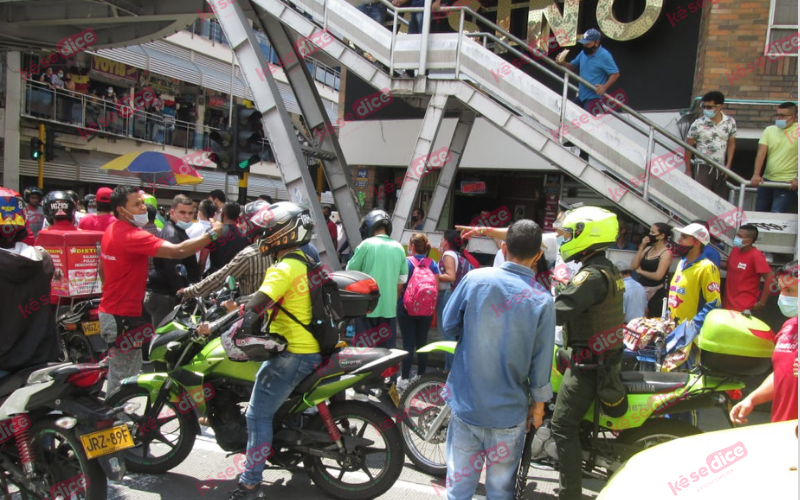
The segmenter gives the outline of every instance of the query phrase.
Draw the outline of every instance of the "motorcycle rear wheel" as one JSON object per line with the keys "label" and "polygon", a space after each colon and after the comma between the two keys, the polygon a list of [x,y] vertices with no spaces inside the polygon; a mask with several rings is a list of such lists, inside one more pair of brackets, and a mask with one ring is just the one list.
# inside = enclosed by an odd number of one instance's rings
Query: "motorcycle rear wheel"
{"label": "motorcycle rear wheel", "polygon": [[[448,421],[444,422],[431,441],[426,441],[420,436],[425,434],[433,421],[444,408],[445,402],[441,395],[441,388],[445,386],[447,378],[443,372],[433,372],[418,377],[411,382],[404,392],[400,401],[399,409],[407,416],[400,424],[406,454],[418,469],[433,476],[444,477],[447,471],[447,466],[445,456],[445,445]],[[408,425],[416,426],[417,432]]]}
{"label": "motorcycle rear wheel", "polygon": [[[137,411],[135,416],[126,413],[125,419],[137,446],[123,451],[123,456],[129,471],[150,474],[164,473],[182,463],[192,451],[199,428],[198,423],[191,412],[182,413],[172,402],[166,402],[159,415],[151,415],[153,402],[147,389],[140,387],[123,386],[107,399],[107,405],[114,407],[123,406],[129,402],[139,402],[141,411]],[[151,453],[156,445],[167,449],[165,453],[158,455]],[[168,424],[174,421],[179,425],[176,430],[163,430],[164,426],[173,427]]]}
{"label": "motorcycle rear wheel", "polygon": [[[329,495],[344,500],[366,500],[375,498],[387,492],[395,483],[401,474],[404,463],[402,439],[400,432],[388,416],[378,409],[368,404],[356,401],[348,401],[341,403],[332,403],[329,408],[335,424],[342,434],[370,438],[379,446],[383,440],[383,447],[370,446],[365,448],[359,446],[352,452],[347,454],[347,461],[338,460],[308,455],[304,460],[304,466],[315,485]],[[325,425],[321,416],[317,413],[305,428],[316,431],[326,431]],[[350,480],[367,477],[367,482],[355,483]],[[350,482],[343,480],[348,473]],[[372,470],[379,472],[373,476]]]}
{"label": "motorcycle rear wheel", "polygon": [[64,345],[64,351],[68,359],[64,361],[78,364],[85,363],[96,362],[99,358],[94,351],[88,338],[80,331],[62,332],[62,341]]}
{"label": "motorcycle rear wheel", "polygon": [[636,446],[643,450],[662,443],[683,437],[693,436],[702,433],[701,430],[687,422],[674,419],[657,418],[648,420],[645,424],[638,428],[626,430],[620,433],[617,438],[621,443]]}

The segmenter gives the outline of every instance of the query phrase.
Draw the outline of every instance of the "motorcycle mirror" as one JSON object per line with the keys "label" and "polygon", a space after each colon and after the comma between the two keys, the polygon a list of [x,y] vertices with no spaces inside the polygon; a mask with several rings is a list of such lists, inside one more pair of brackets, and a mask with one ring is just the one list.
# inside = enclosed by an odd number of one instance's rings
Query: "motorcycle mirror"
{"label": "motorcycle mirror", "polygon": [[168,352],[173,352],[178,350],[181,348],[181,344],[179,342],[173,341],[168,343],[166,347]]}
{"label": "motorcycle mirror", "polygon": [[230,291],[234,291],[236,288],[236,279],[233,275],[228,275],[226,279],[227,286]]}

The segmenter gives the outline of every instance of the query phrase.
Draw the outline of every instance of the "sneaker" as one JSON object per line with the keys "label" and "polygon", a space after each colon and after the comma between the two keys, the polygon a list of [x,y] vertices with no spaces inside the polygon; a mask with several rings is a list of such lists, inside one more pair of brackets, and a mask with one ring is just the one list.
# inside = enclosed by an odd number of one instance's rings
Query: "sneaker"
{"label": "sneaker", "polygon": [[399,378],[396,384],[396,389],[401,392],[406,390],[408,386],[410,381],[409,379]]}
{"label": "sneaker", "polygon": [[235,490],[228,496],[229,500],[250,500],[261,499],[266,498],[266,496],[258,484],[254,489],[249,489],[240,484],[239,484]]}

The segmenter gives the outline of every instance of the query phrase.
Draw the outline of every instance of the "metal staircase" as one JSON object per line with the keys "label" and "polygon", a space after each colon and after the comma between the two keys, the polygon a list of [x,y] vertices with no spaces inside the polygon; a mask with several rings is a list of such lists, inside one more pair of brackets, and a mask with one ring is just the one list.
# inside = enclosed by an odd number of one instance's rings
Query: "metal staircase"
{"label": "metal staircase", "polygon": [[[507,41],[514,41],[522,48],[527,44],[464,6],[447,9],[460,12],[462,27],[467,14],[486,27],[487,32],[419,35],[396,34],[368,18],[344,0],[252,0],[259,17],[271,37],[277,23],[310,40],[325,40],[317,47],[377,89],[388,89],[394,97],[430,95],[429,103],[394,214],[394,239],[408,240],[404,230],[422,176],[437,168],[428,162],[446,108],[461,107],[461,115],[450,144],[452,158],[442,169],[425,230],[433,231],[476,116],[482,117],[534,152],[605,197],[645,224],[672,219],[680,224],[696,219],[708,220],[712,226],[722,228],[717,237],[729,244],[741,220],[761,224],[761,250],[796,255],[797,215],[743,212],[743,217],[729,217],[737,212],[737,206],[721,199],[684,174],[682,165],[665,173],[661,157],[690,146],[622,103],[604,119],[605,125],[591,131],[584,127],[571,130],[566,138],[558,132],[563,124],[579,119],[587,113],[567,99],[568,92],[581,78],[560,68],[547,58],[526,60],[563,84],[560,95],[486,48],[489,43],[522,57],[528,57]],[[326,135],[330,143],[322,149],[335,149],[339,161],[325,162],[326,175],[337,180],[336,202],[352,194],[347,168],[334,136]],[[355,204],[339,207],[349,237],[357,216]],[[412,79],[392,79],[392,70],[419,70],[421,62],[429,74]],[[743,206],[744,188],[749,181],[715,163],[729,175],[730,181],[739,184],[738,207]],[[587,163],[563,145],[566,139],[591,156]],[[250,86],[261,84],[254,70],[243,66]],[[395,9],[388,4],[396,25],[399,13],[423,9]],[[325,125],[325,116],[309,122],[309,129]],[[387,69],[382,69],[362,56],[366,52]],[[217,15],[227,33],[232,21]],[[713,160],[692,149],[695,155],[713,164]],[[781,183],[769,183],[773,187],[787,187]],[[425,161],[421,170],[415,159]],[[427,48],[422,50],[422,41],[427,39]]]}

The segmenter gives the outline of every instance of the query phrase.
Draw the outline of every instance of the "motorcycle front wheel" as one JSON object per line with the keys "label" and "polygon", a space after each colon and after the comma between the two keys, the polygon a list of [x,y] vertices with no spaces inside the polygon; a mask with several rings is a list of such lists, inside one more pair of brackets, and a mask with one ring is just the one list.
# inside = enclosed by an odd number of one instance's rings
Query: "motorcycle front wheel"
{"label": "motorcycle front wheel", "polygon": [[192,412],[181,412],[172,402],[167,401],[158,414],[154,414],[153,401],[148,390],[142,387],[123,386],[107,399],[107,405],[118,408],[132,402],[138,404],[140,408],[134,413],[126,414],[123,420],[128,426],[136,446],[122,452],[129,471],[151,474],[163,473],[177,466],[187,458],[193,447],[199,430],[199,425]]}
{"label": "motorcycle front wheel", "polygon": [[399,407],[406,417],[400,425],[406,454],[418,469],[433,476],[444,477],[447,471],[445,452],[446,437],[449,421],[449,416],[445,416],[445,420],[439,423],[438,429],[435,429],[430,439],[426,441],[425,437],[433,425],[437,425],[437,417],[443,412],[449,412],[442,391],[446,384],[446,375],[441,372],[434,372],[420,376],[411,382],[402,395]]}
{"label": "motorcycle front wheel", "polygon": [[[334,423],[342,435],[352,436],[373,441],[371,445],[366,447],[358,446],[340,458],[334,459],[309,455],[304,460],[304,466],[315,485],[331,496],[344,500],[366,500],[375,498],[387,492],[394,484],[401,474],[404,462],[402,439],[400,432],[390,417],[375,407],[368,404],[355,401],[348,401],[341,403],[333,403],[329,407]],[[307,425],[308,430],[328,432],[321,416],[318,414]],[[336,449],[336,445],[326,446],[326,450]]]}

